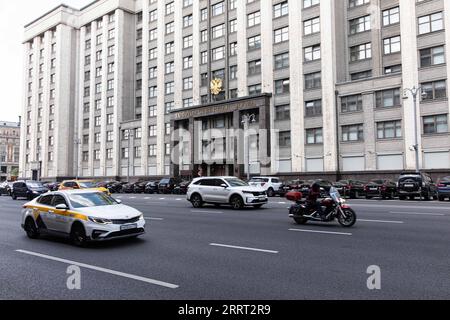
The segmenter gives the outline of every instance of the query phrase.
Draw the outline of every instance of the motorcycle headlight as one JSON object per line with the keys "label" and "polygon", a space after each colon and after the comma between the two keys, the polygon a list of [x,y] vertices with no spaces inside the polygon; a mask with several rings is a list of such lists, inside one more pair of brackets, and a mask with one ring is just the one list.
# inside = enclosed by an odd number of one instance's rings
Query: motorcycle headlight
{"label": "motorcycle headlight", "polygon": [[88,217],[88,219],[92,222],[103,225],[112,224],[112,221],[108,219],[93,217]]}

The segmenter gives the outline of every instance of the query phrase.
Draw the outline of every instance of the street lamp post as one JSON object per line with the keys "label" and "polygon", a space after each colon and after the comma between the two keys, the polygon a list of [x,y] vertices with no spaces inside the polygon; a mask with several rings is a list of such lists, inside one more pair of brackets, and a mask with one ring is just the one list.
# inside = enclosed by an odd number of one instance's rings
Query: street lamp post
{"label": "street lamp post", "polygon": [[245,163],[247,174],[247,180],[250,180],[250,148],[249,133],[249,129],[250,123],[252,123],[256,122],[256,115],[254,114],[244,114],[242,118],[242,122],[244,126],[244,148],[246,152],[246,156]]}
{"label": "street lamp post", "polygon": [[74,141],[74,142],[76,146],[75,159],[76,159],[75,162],[76,180],[80,179],[79,178],[79,155],[78,157],[79,151],[79,147],[81,144],[81,140],[79,138],[75,138]]}
{"label": "street lamp post", "polygon": [[134,134],[134,129],[128,129],[128,149],[127,166],[127,181],[129,184],[130,180],[130,159],[132,152],[131,147],[132,149],[132,145],[131,141],[132,137]]}
{"label": "street lamp post", "polygon": [[416,172],[419,172],[419,143],[418,136],[417,115],[417,97],[419,93],[420,93],[423,98],[427,94],[422,91],[422,87],[418,87],[414,86],[413,88],[405,88],[404,91],[404,98],[407,99],[407,94],[409,93],[412,95],[414,104],[414,130],[415,144],[412,146],[415,152],[415,164]]}

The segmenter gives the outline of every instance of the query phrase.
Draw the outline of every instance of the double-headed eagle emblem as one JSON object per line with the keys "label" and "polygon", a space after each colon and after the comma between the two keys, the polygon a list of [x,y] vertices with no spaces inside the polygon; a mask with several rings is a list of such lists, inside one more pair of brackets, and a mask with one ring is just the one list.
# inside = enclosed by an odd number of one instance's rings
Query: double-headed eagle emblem
{"label": "double-headed eagle emblem", "polygon": [[214,95],[219,95],[223,88],[223,80],[219,78],[216,78],[212,80],[210,86],[211,93]]}

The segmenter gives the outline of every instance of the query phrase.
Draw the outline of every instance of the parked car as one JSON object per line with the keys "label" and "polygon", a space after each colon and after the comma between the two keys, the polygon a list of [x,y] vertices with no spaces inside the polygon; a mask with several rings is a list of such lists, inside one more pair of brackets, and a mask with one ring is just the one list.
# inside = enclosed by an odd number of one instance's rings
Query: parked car
{"label": "parked car", "polygon": [[43,186],[42,182],[34,181],[18,181],[13,183],[11,191],[11,197],[15,200],[19,198],[25,198],[31,200],[49,191],[49,189]]}
{"label": "parked car", "polygon": [[122,185],[120,182],[116,181],[103,181],[97,183],[96,186],[100,188],[104,188],[108,189],[110,193],[119,193],[122,187]]}
{"label": "parked car", "polygon": [[234,177],[205,177],[203,178],[196,178],[189,186],[187,196],[187,200],[191,202],[194,208],[201,208],[205,203],[219,205],[231,205],[233,209],[238,210],[248,207],[260,208],[269,201],[266,192],[258,187],[251,186],[246,182]]}
{"label": "parked car", "polygon": [[448,197],[450,201],[450,176],[448,176],[443,178],[438,181],[437,186],[438,197],[439,201],[444,201],[446,197],[447,199]]}
{"label": "parked car", "polygon": [[51,191],[57,191],[59,189],[59,185],[61,185],[57,182],[49,182],[47,183],[43,183],[44,187],[48,188],[50,192]]}
{"label": "parked car", "polygon": [[284,191],[284,193],[287,193],[291,191],[299,191],[302,187],[305,182],[304,180],[300,180],[296,179],[298,180],[291,180],[284,183],[282,187]]}
{"label": "parked car", "polygon": [[146,186],[149,181],[141,181],[134,183],[133,188],[133,193],[138,194],[144,193]]}
{"label": "parked car", "polygon": [[178,194],[183,195],[187,194],[188,187],[191,182],[191,181],[184,180],[182,181],[176,185],[173,191],[174,194]]}
{"label": "parked car", "polygon": [[359,198],[360,196],[364,196],[365,192],[365,183],[361,181],[355,180],[341,180],[337,182],[334,185],[339,192],[342,196],[347,197],[353,199]]}
{"label": "parked car", "polygon": [[159,181],[151,181],[147,183],[145,187],[145,191],[143,191],[147,194],[156,194],[158,193],[158,189]]}
{"label": "parked car", "polygon": [[134,183],[127,183],[123,185],[121,191],[123,193],[133,193],[134,191]]}
{"label": "parked car", "polygon": [[318,183],[320,187],[321,192],[320,196],[321,198],[325,198],[329,196],[329,192],[331,188],[333,185],[330,181],[321,179],[316,179],[318,180],[309,180],[304,182],[301,187],[299,191],[306,197],[309,193],[310,188],[311,188],[314,183]]}
{"label": "parked car", "polygon": [[174,178],[165,178],[160,181],[158,186],[158,190],[160,194],[172,194],[177,184],[181,182],[178,179]]}
{"label": "parked car", "polygon": [[369,182],[365,187],[366,199],[370,199],[376,197],[380,197],[383,199],[387,198],[392,199],[397,196],[397,188],[396,183],[391,180],[385,179],[374,179]]}
{"label": "parked car", "polygon": [[408,196],[412,201],[415,197],[419,197],[422,199],[429,200],[433,198],[437,200],[438,194],[436,185],[428,174],[423,172],[402,172],[398,179],[397,185],[397,189],[398,195],[400,200],[405,200]]}
{"label": "parked car", "polygon": [[0,184],[0,196],[3,195],[11,196],[11,190],[13,182],[12,182],[5,181]]}
{"label": "parked car", "polygon": [[59,187],[58,190],[73,190],[90,189],[106,193],[106,194],[110,195],[110,192],[108,188],[102,187],[98,187],[96,183],[94,181],[88,180],[68,180],[62,182]]}
{"label": "parked car", "polygon": [[252,186],[258,187],[262,189],[266,192],[269,197],[272,197],[280,193],[280,188],[282,184],[279,178],[273,177],[254,177],[249,181],[249,185]]}

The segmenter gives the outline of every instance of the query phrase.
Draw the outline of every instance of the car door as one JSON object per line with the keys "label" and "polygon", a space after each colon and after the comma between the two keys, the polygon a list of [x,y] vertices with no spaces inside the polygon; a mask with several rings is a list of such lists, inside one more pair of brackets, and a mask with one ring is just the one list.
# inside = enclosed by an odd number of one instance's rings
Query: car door
{"label": "car door", "polygon": [[53,196],[51,195],[41,197],[37,202],[37,205],[33,209],[33,213],[35,217],[38,227],[43,228],[50,230],[54,230],[54,215],[53,213],[54,209],[52,206]]}
{"label": "car door", "polygon": [[230,192],[230,189],[228,188],[223,187],[223,185],[228,185],[224,180],[220,179],[214,179],[214,187],[212,193],[213,199],[214,197],[214,202],[221,203],[227,203]]}
{"label": "car door", "polygon": [[206,202],[214,202],[214,190],[216,186],[215,187],[214,179],[210,178],[206,178],[201,181],[200,188],[202,199]]}
{"label": "car door", "polygon": [[70,225],[70,218],[67,210],[56,210],[56,206],[63,204],[69,207],[69,205],[66,199],[63,195],[54,195],[52,203],[52,208],[49,213],[52,219],[52,226],[53,230],[59,232],[63,233],[67,233]]}
{"label": "car door", "polygon": [[282,184],[278,178],[272,178],[271,183],[273,187],[274,191],[278,192],[279,191]]}

